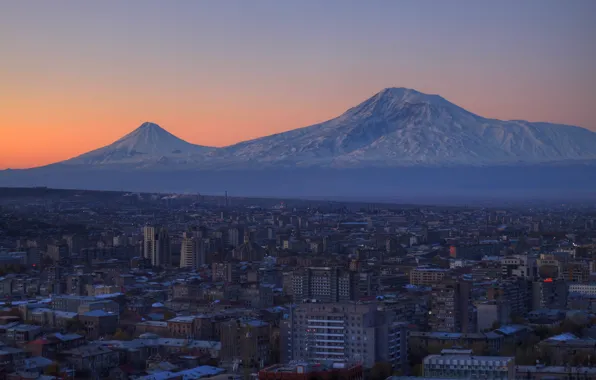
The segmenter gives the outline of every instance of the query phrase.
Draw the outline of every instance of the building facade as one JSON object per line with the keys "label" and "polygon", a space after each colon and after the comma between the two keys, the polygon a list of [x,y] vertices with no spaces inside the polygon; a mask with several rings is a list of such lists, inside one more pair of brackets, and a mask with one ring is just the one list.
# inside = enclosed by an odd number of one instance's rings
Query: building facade
{"label": "building facade", "polygon": [[281,358],[283,363],[294,360],[345,362],[350,361],[363,363],[364,367],[371,368],[377,361],[391,362],[395,370],[403,367],[407,360],[407,338],[408,334],[405,324],[396,322],[393,312],[378,310],[376,304],[336,303],[305,303],[292,309],[288,319],[281,325]]}
{"label": "building facade", "polygon": [[425,377],[429,377],[447,379],[465,379],[476,378],[502,380],[511,380],[515,378],[515,365],[513,357],[490,356],[473,356],[470,350],[443,350],[441,354],[427,356],[423,361],[423,369]]}

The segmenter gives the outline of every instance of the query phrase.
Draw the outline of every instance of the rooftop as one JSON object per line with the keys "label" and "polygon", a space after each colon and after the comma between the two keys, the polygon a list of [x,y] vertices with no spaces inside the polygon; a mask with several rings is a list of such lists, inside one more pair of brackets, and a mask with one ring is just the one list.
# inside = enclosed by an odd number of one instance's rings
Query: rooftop
{"label": "rooftop", "polygon": [[287,364],[278,364],[262,369],[261,372],[280,373],[302,373],[319,372],[337,370],[353,369],[359,367],[359,365],[354,363],[343,363],[339,362],[333,363],[307,362],[291,362]]}
{"label": "rooftop", "polygon": [[220,368],[204,365],[206,366],[202,366],[178,372],[174,372],[166,371],[155,373],[147,376],[139,377],[138,380],[166,380],[170,379],[179,378],[186,380],[198,379],[205,377],[209,377],[223,373],[225,370]]}

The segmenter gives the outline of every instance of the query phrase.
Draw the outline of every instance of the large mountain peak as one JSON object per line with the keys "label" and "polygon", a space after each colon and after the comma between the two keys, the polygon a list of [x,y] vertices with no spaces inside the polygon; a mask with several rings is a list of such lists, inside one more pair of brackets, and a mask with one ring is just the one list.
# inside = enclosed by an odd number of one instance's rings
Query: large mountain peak
{"label": "large mountain peak", "polygon": [[413,112],[418,114],[424,112],[428,114],[431,109],[438,110],[450,110],[461,109],[438,95],[426,94],[412,89],[400,87],[391,87],[382,90],[358,105],[350,109],[341,116],[345,119],[367,119],[372,117],[377,118],[391,118],[396,116],[405,112]]}
{"label": "large mountain peak", "polygon": [[596,134],[585,129],[540,123],[510,122],[487,119],[469,112],[438,95],[426,94],[409,88],[386,88],[367,99],[338,117],[319,124],[239,144],[230,148],[236,159],[251,160],[274,165],[281,165],[353,167],[365,166],[452,165],[497,165],[524,162],[529,163],[596,158]]}

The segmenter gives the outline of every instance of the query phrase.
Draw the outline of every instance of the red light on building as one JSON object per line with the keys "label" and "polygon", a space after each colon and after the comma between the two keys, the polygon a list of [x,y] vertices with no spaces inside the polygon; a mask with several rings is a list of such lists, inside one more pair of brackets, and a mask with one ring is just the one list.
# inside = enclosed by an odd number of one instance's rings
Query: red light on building
{"label": "red light on building", "polygon": [[543,281],[546,283],[549,282],[553,282],[553,279],[551,278],[547,278]]}

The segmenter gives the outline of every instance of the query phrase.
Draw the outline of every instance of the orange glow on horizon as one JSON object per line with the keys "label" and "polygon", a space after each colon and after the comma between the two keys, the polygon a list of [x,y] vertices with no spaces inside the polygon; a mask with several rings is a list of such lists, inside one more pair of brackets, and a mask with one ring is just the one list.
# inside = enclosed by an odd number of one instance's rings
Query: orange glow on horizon
{"label": "orange glow on horizon", "polygon": [[2,57],[0,75],[0,168],[29,168],[65,160],[112,143],[147,121],[155,122],[179,138],[198,145],[222,146],[314,124],[336,117],[386,87],[407,87],[429,94],[437,94],[477,115],[505,120],[517,119],[575,125],[596,131],[596,119],[592,110],[596,101],[594,66],[596,52],[594,48],[596,1],[568,2],[513,1],[505,7],[501,2],[469,2],[458,8],[447,2],[353,2],[347,7],[344,1],[180,2],[174,6],[158,1],[36,2],[35,8],[23,1],[4,2],[0,16],[0,50]]}
{"label": "orange glow on horizon", "polygon": [[[313,98],[306,95],[298,96],[292,99],[282,99],[274,94],[259,97],[236,94],[233,100],[227,95],[212,99],[201,99],[200,94],[149,96],[132,99],[112,88],[106,88],[91,95],[79,96],[77,92],[52,94],[40,92],[30,95],[22,90],[18,97],[0,93],[0,101],[5,106],[0,114],[0,169],[10,168],[17,169],[41,166],[65,160],[110,144],[133,130],[146,121],[155,122],[178,137],[195,144],[221,147],[243,141],[310,125],[336,117],[380,90],[379,86],[362,86],[350,91],[328,91]],[[521,102],[493,105],[487,97],[483,102],[475,94],[462,91],[451,96],[444,94],[445,98],[479,115],[507,119],[551,120],[557,123],[556,114],[548,115],[548,108]],[[426,93],[443,93],[430,88],[417,88]],[[550,103],[546,98],[544,104]]]}

